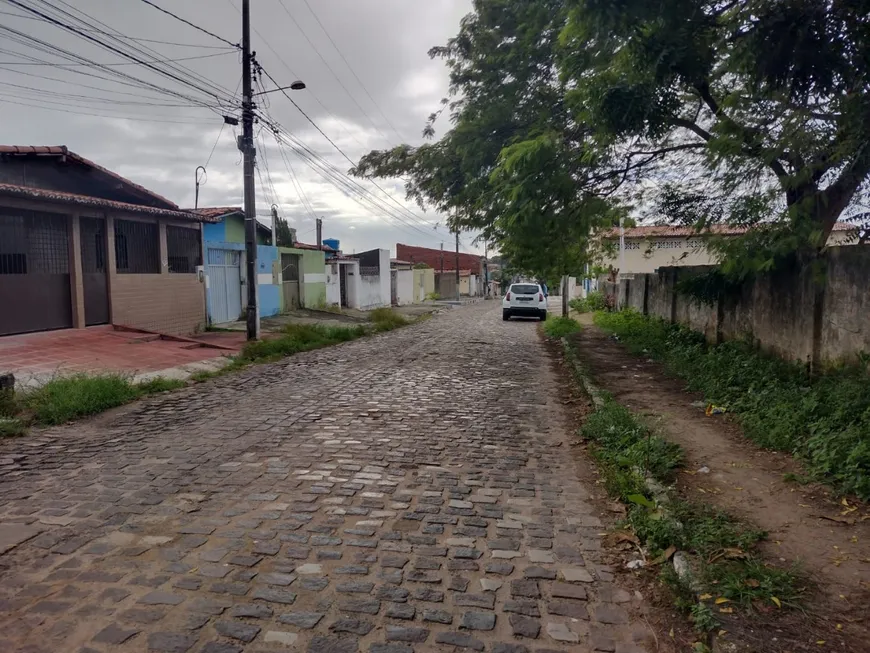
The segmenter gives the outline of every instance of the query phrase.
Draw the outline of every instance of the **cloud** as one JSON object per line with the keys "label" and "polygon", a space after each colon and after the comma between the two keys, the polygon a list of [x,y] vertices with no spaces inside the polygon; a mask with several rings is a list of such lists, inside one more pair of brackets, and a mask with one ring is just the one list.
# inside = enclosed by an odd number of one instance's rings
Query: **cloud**
{"label": "cloud", "polygon": [[[20,64],[37,62],[11,54],[0,54],[0,111],[0,142],[10,144],[60,144],[185,206],[194,205],[196,167],[207,163],[207,178],[200,188],[199,205],[242,206],[242,166],[235,140],[240,128],[223,124],[222,114],[239,114],[229,107],[155,106],[188,103],[130,81],[116,80],[102,70],[70,65],[56,55],[37,50],[33,38],[82,55],[166,89],[202,98],[206,94],[148,71],[45,22],[3,14],[3,24],[28,36],[9,45],[8,51],[68,66]],[[442,44],[457,32],[461,17],[471,10],[471,0],[431,0],[425,3],[402,0],[357,1],[277,0],[253,3],[254,47],[258,61],[282,86],[301,78],[308,87],[290,96],[354,163],[366,152],[402,143],[421,144],[421,128],[447,90],[447,72],[442,62],[430,60],[426,52],[433,45]],[[402,180],[378,180],[383,192],[364,180],[354,180],[379,199],[376,206],[361,207],[350,192],[338,188],[296,155],[278,146],[267,126],[259,123],[257,195],[258,216],[268,224],[273,201],[300,234],[314,241],[314,217],[324,218],[324,237],[338,237],[347,251],[395,247],[396,241],[432,247],[453,246],[442,217],[405,200]],[[230,95],[238,88],[241,72],[237,52],[217,49],[222,43],[142,3],[106,3],[99,0],[78,0],[71,6],[126,37],[120,41],[151,48],[154,60],[209,56],[177,62],[179,75],[203,88],[213,82]],[[342,174],[352,166],[280,92],[258,97],[259,111],[277,121]],[[183,3],[159,3],[204,28],[233,42],[240,40],[239,0],[187,0]],[[470,246],[473,234],[462,237],[469,251],[480,251]],[[8,6],[9,13],[24,14]]]}

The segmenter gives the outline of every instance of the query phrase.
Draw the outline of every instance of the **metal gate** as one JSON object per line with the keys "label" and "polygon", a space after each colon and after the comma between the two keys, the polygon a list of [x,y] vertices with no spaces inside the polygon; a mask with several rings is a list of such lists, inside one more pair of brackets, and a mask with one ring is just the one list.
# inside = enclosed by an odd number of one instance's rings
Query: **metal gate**
{"label": "metal gate", "polygon": [[221,323],[240,320],[242,309],[241,255],[238,250],[208,249],[207,272],[209,282],[208,289],[208,295],[209,315],[212,323]]}
{"label": "metal gate", "polygon": [[70,289],[68,217],[63,215],[0,208],[0,308],[0,335],[73,327]]}
{"label": "metal gate", "polygon": [[80,243],[82,267],[82,276],[85,322],[87,326],[109,323],[109,312],[108,289],[106,271],[106,240],[105,221],[97,218],[80,218]]}
{"label": "metal gate", "polygon": [[285,253],[281,253],[281,269],[282,289],[284,304],[284,309],[288,311],[297,309],[301,307],[300,297],[299,268],[299,255]]}

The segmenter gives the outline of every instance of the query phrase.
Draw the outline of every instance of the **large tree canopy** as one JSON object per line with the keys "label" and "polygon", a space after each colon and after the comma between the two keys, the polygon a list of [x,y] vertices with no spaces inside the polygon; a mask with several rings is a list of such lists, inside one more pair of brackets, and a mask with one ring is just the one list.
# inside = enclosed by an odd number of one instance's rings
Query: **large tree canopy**
{"label": "large tree canopy", "polygon": [[771,267],[782,256],[823,246],[838,217],[862,200],[870,173],[870,0],[475,0],[474,11],[462,21],[459,35],[430,54],[444,58],[450,70],[450,95],[426,129],[447,109],[452,127],[435,143],[368,153],[353,171],[360,175],[406,177],[409,196],[449,214],[454,227],[482,229],[522,268],[549,274],[583,261],[590,229],[612,224],[629,204],[669,221],[683,220],[703,231],[716,221],[752,226],[746,247],[723,246],[727,266],[741,274]]}

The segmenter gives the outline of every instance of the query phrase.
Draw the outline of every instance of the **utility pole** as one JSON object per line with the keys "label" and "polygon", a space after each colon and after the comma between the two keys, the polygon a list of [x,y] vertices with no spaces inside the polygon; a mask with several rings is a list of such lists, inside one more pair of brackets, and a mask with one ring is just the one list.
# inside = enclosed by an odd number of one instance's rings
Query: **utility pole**
{"label": "utility pole", "polygon": [[200,179],[200,169],[205,177],[207,173],[205,167],[200,165],[196,168],[195,173],[195,210],[198,209],[199,188],[201,184]]}
{"label": "utility pole", "polygon": [[444,272],[444,244],[445,243],[441,242],[440,247],[441,251],[440,260],[440,271],[443,276]]}
{"label": "utility pole", "polygon": [[271,207],[272,225],[272,246],[277,247],[277,228],[278,214],[277,205],[273,204]]}
{"label": "utility pole", "polygon": [[488,241],[484,240],[485,249],[485,253],[483,261],[484,283],[483,294],[484,298],[489,296],[489,288],[488,265]]}
{"label": "utility pole", "polygon": [[257,295],[257,255],[255,190],[254,179],[255,153],[253,139],[253,122],[254,118],[252,88],[252,67],[250,11],[250,0],[242,0],[242,79],[243,85],[242,114],[243,132],[241,146],[243,157],[246,264],[247,294],[246,323],[248,340],[258,340],[260,335],[260,328]]}
{"label": "utility pole", "polygon": [[323,250],[322,243],[322,218],[316,218],[316,239],[318,250]]}
{"label": "utility pole", "polygon": [[459,257],[459,231],[457,226],[455,238],[455,261],[456,271],[455,275],[456,283],[456,298],[458,302],[461,296],[460,289],[460,280]]}

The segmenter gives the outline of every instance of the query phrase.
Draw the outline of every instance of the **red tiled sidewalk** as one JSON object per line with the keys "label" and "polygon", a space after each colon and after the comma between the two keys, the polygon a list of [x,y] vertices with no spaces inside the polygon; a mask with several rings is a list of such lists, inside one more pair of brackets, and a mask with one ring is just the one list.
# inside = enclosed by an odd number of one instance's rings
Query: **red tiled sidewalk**
{"label": "red tiled sidewalk", "polygon": [[[117,330],[110,326],[98,326],[85,329],[73,329],[0,337],[0,372],[13,372],[17,377],[42,376],[56,372],[66,374],[77,372],[121,372],[138,373],[160,370],[227,355],[234,352],[210,347],[196,347],[193,343],[159,339],[147,334]],[[226,347],[240,348],[244,334],[224,333],[203,334],[203,340]]]}

